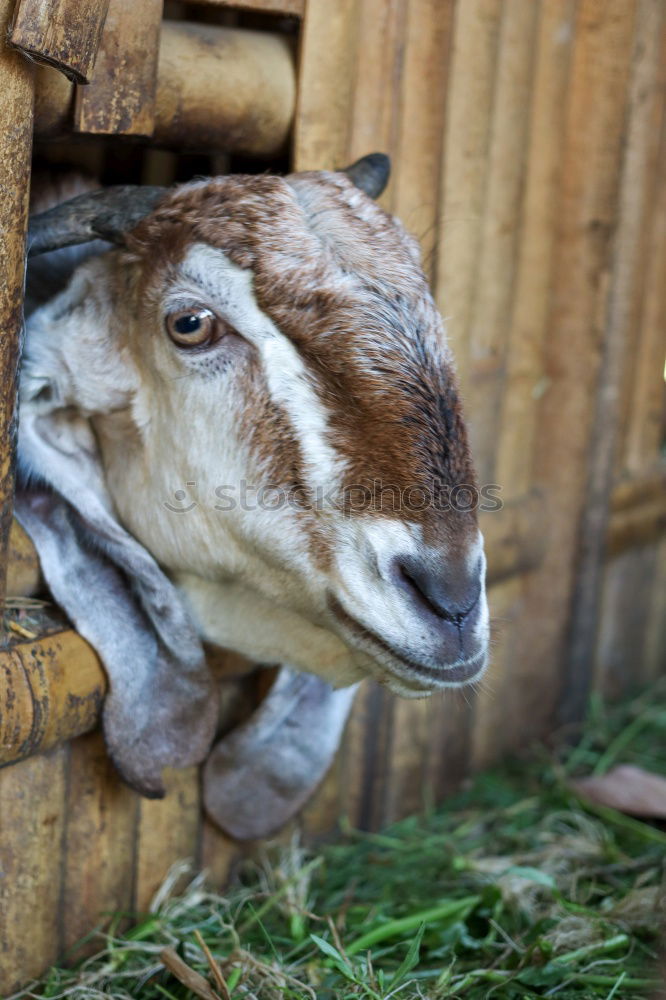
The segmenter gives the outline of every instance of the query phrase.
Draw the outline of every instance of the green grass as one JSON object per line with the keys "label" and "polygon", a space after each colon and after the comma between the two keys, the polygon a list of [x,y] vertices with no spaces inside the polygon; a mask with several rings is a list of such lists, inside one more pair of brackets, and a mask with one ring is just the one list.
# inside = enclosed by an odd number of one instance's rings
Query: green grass
{"label": "green grass", "polygon": [[378,834],[359,833],[343,823],[339,840],[309,852],[295,842],[275,848],[242,869],[234,886],[224,896],[208,890],[201,875],[175,895],[166,886],[154,911],[125,934],[100,934],[100,953],[74,970],[55,969],[40,983],[18,996],[189,1000],[196,996],[163,967],[158,954],[168,945],[215,986],[201,942],[206,942],[225,980],[217,992],[232,998],[306,1000],[450,998],[526,1000],[533,997],[618,1000],[649,997],[657,984],[655,965],[666,868],[666,831],[611,811],[586,806],[567,786],[569,776],[604,772],[618,762],[631,762],[666,775],[666,683],[662,683],[614,709],[593,700],[586,725],[576,746],[550,751],[538,747],[528,757],[479,774],[469,788],[430,815],[412,817]]}

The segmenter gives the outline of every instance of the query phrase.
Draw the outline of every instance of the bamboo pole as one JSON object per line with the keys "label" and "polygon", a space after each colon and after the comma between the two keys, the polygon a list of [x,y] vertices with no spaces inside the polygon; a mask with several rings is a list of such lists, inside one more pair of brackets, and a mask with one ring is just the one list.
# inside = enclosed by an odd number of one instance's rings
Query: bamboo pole
{"label": "bamboo pole", "polygon": [[[291,128],[296,98],[296,84],[293,48],[288,37],[263,32],[190,23],[163,21],[161,29],[157,81],[153,143],[159,146],[211,151],[222,150],[254,156],[270,156],[282,151]],[[36,135],[45,139],[62,137],[71,125],[71,88],[65,90],[53,72],[46,70],[38,79]],[[125,127],[118,117],[121,130]]]}
{"label": "bamboo pole", "polygon": [[96,725],[106,685],[103,669],[93,649],[75,632],[68,630],[48,637],[15,645],[11,649],[0,651],[0,675],[2,679],[2,692],[0,704],[0,767],[43,751],[88,731]]}
{"label": "bamboo pole", "polygon": [[36,60],[55,67],[71,79],[83,83],[90,82],[110,0],[18,0],[9,37],[10,44]]}
{"label": "bamboo pole", "polygon": [[10,50],[3,41],[6,37],[13,4],[10,0],[0,0],[0,142],[0,507],[0,607],[4,604],[6,556],[12,516],[14,481],[14,463],[17,375],[19,361],[25,264],[25,237],[27,220],[33,116],[33,67],[19,54]]}

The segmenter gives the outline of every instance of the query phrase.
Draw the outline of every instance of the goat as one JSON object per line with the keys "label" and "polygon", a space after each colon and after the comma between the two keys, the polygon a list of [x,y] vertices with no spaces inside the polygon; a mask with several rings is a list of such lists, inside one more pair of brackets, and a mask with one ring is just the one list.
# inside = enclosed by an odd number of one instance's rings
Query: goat
{"label": "goat", "polygon": [[[50,586],[83,634],[99,649],[112,681],[103,719],[109,749],[125,777],[145,794],[161,794],[160,766],[202,760],[209,748],[215,725],[214,697],[201,653],[201,639],[238,651],[256,662],[286,664],[321,678],[314,697],[300,680],[290,706],[324,704],[328,683],[342,689],[370,676],[401,696],[416,697],[478,679],[486,668],[489,632],[483,547],[475,510],[457,508],[450,491],[476,483],[452,359],[412,236],[374,201],[388,178],[388,158],[373,153],[342,172],[307,172],[285,176],[223,176],[165,189],[109,189],[82,196],[39,216],[30,228],[33,254],[102,237],[119,246],[79,265],[66,288],[29,317],[21,383],[18,514],[37,545]],[[333,730],[335,743],[350,704],[349,691],[336,690]]]}

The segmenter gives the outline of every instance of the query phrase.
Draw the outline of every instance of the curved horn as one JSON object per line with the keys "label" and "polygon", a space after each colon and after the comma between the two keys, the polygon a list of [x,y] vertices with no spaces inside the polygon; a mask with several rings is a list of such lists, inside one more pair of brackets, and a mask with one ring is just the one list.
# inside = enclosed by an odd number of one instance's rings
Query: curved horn
{"label": "curved horn", "polygon": [[28,240],[28,256],[33,256],[65,247],[84,243],[97,239],[102,239],[119,245],[123,245],[123,236],[149,214],[167,191],[165,187],[124,185],[97,190],[75,197],[31,218],[29,223]]}
{"label": "curved horn", "polygon": [[378,198],[384,190],[389,180],[391,166],[390,159],[385,153],[372,153],[361,158],[342,171],[352,182],[356,186],[362,190],[373,199]]}

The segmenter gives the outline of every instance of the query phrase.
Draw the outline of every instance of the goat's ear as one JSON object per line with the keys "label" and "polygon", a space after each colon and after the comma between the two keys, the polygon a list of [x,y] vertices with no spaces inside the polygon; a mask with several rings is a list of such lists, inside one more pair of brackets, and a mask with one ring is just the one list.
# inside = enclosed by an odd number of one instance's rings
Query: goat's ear
{"label": "goat's ear", "polygon": [[161,776],[163,766],[184,766],[204,760],[212,741],[217,719],[217,700],[198,637],[179,595],[150,554],[118,523],[107,488],[94,434],[86,410],[77,407],[71,374],[59,353],[54,329],[51,356],[44,344],[39,365],[29,359],[22,381],[19,440],[19,487],[16,500],[16,514],[36,546],[46,580],[56,601],[62,606],[81,635],[97,650],[109,676],[109,691],[103,707],[103,726],[109,751],[124,779],[144,795],[157,798],[164,794]]}
{"label": "goat's ear", "polygon": [[382,194],[389,181],[391,166],[390,158],[384,153],[372,153],[361,158],[342,171],[352,182],[355,186],[364,191],[369,197],[376,199]]}
{"label": "goat's ear", "polygon": [[275,832],[297,813],[313,792],[332,763],[358,686],[335,690],[320,678],[282,667],[268,695],[254,714],[244,723],[215,745],[204,768],[204,802],[207,810],[216,823],[231,836],[241,840],[261,839]]}

